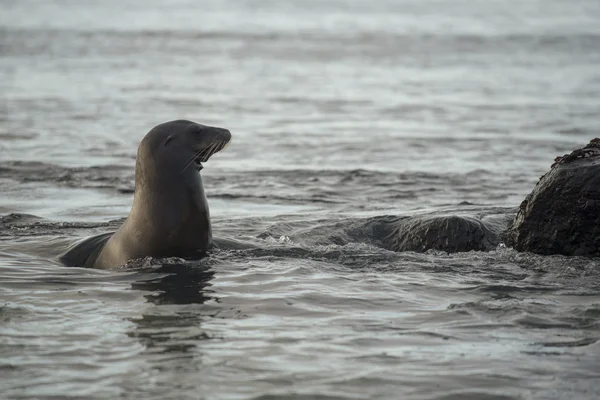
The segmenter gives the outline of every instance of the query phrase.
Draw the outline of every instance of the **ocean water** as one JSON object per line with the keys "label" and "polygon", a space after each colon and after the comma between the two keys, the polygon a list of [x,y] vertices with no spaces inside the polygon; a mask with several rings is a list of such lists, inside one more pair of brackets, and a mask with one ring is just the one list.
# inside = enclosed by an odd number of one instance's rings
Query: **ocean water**
{"label": "ocean water", "polygon": [[[600,394],[600,260],[519,253],[502,245],[488,252],[392,252],[376,246],[368,237],[343,235],[357,225],[380,217],[448,213],[511,216],[555,158],[600,135],[600,3],[595,0],[489,0],[157,1],[12,0],[0,5],[0,397],[8,399],[74,398],[213,399],[598,399]],[[125,268],[107,271],[62,267],[56,257],[82,238],[116,229],[131,207],[136,148],[143,135],[157,123],[182,118],[230,129],[234,139],[227,149],[211,158],[202,171],[216,237],[246,243],[246,249],[222,249],[199,261],[145,259]]]}

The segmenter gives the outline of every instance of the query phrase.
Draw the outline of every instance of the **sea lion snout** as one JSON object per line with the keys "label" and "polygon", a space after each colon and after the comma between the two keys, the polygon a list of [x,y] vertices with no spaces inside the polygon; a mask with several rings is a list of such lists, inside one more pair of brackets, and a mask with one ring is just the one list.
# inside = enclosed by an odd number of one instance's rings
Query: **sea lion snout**
{"label": "sea lion snout", "polygon": [[227,129],[219,127],[204,125],[195,123],[191,123],[187,128],[187,132],[192,134],[194,137],[203,141],[213,141],[218,140],[227,141],[231,140],[231,132]]}
{"label": "sea lion snout", "polygon": [[194,151],[198,152],[196,158],[198,162],[205,162],[214,154],[224,149],[229,143],[232,137],[231,132],[227,129],[218,127],[204,126],[202,124],[199,139],[194,147]]}
{"label": "sea lion snout", "polygon": [[228,129],[216,127],[212,127],[210,128],[214,130],[215,139],[214,140],[222,141],[226,143],[230,142],[232,137],[231,133]]}

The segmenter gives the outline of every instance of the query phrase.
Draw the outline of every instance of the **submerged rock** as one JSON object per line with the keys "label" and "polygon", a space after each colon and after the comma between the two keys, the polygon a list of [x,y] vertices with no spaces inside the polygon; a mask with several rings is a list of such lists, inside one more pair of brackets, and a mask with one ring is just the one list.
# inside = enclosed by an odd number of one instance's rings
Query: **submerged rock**
{"label": "submerged rock", "polygon": [[400,221],[392,232],[382,241],[385,248],[396,251],[407,251],[424,252],[431,249],[445,251],[445,252],[488,251],[496,248],[499,243],[499,235],[481,221],[472,217],[452,215],[450,216],[425,216],[409,218]]}
{"label": "submerged rock", "polygon": [[422,252],[430,250],[438,250],[448,252],[489,251],[495,249],[500,243],[500,235],[507,227],[512,215],[511,210],[503,209],[489,209],[484,215],[480,215],[476,212],[457,212],[450,214],[430,214],[407,217],[377,217],[368,221],[357,229],[348,232],[357,240],[368,238],[367,242],[397,252],[407,251]]}
{"label": "submerged rock", "polygon": [[5,215],[0,215],[0,227],[6,228],[10,228],[19,227],[23,225],[34,223],[42,220],[42,218],[31,214],[19,213],[13,213]]}
{"label": "submerged rock", "polygon": [[313,221],[308,224],[304,223],[295,224],[283,223],[269,227],[268,231],[263,233],[258,237],[275,239],[282,235],[289,236],[292,242],[302,245],[345,245],[351,243],[363,243],[399,252],[407,251],[420,252],[431,250],[438,250],[448,252],[489,251],[495,249],[500,243],[500,236],[507,228],[514,215],[514,209],[472,207],[466,210],[455,209],[423,215],[403,216],[388,215],[357,219],[351,218],[331,223],[331,220]]}
{"label": "submerged rock", "polygon": [[542,176],[533,190],[522,203],[512,225],[507,234],[507,244],[519,251],[528,251],[540,254],[556,254],[582,256],[600,256],[600,139],[596,138],[583,148],[561,157],[557,157],[549,172]]}

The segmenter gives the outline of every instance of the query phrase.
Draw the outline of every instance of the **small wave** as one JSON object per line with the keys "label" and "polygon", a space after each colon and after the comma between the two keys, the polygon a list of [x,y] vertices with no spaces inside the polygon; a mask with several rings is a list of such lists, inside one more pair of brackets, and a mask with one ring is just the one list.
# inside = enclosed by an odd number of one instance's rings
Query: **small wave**
{"label": "small wave", "polygon": [[581,347],[590,345],[596,343],[598,340],[598,338],[584,338],[582,339],[569,341],[553,342],[541,342],[535,343],[544,347]]}
{"label": "small wave", "polygon": [[131,169],[126,168],[119,166],[103,166],[72,168],[34,161],[11,161],[0,163],[0,177],[11,179],[20,182],[39,182],[52,183],[62,186],[77,188],[110,189],[127,188],[132,185]]}

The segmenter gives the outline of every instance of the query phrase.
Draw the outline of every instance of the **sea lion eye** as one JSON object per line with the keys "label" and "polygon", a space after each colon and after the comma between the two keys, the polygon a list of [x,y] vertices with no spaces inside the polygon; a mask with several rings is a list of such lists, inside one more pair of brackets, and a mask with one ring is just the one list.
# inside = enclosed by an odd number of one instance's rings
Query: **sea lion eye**
{"label": "sea lion eye", "polygon": [[194,132],[195,135],[199,135],[203,133],[204,129],[202,127],[198,127]]}

